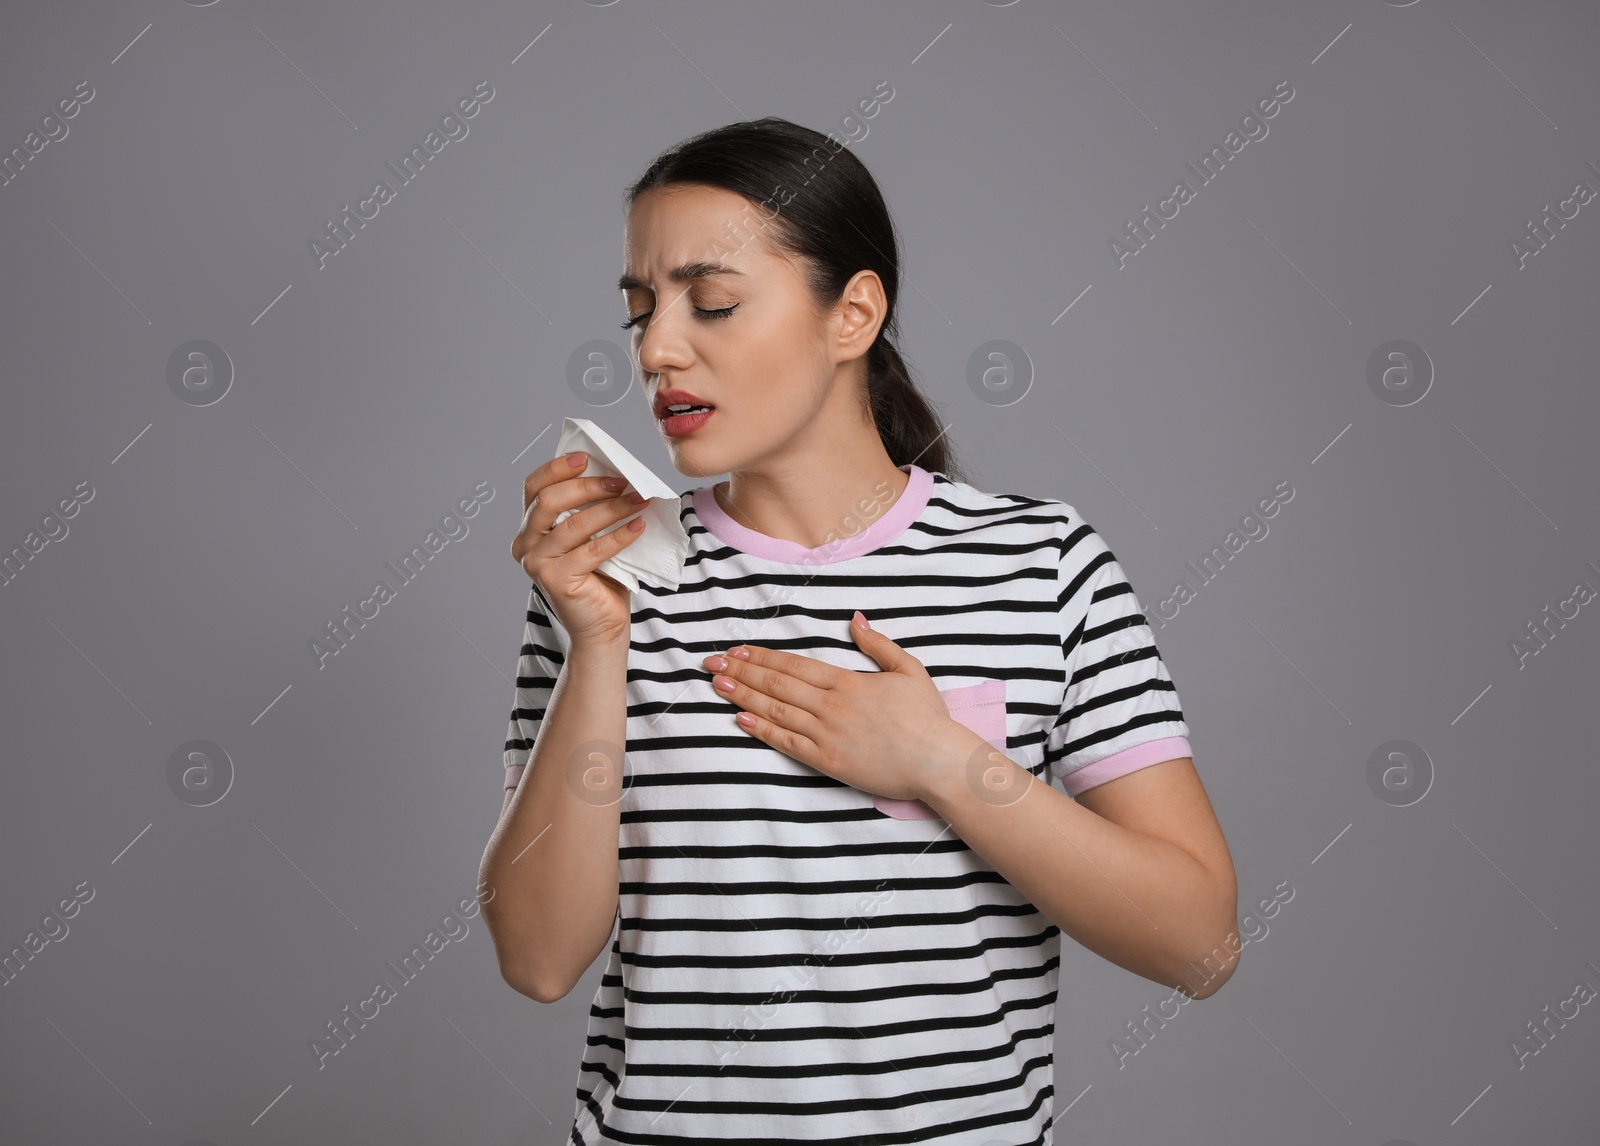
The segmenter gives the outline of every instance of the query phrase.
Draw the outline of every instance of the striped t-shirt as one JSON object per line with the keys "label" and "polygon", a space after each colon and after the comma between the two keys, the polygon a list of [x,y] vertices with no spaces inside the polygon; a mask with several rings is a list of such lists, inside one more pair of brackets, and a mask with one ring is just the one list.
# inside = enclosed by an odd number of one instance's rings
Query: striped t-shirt
{"label": "striped t-shirt", "polygon": [[[1106,542],[1067,502],[984,491],[908,463],[905,491],[863,500],[834,543],[813,549],[752,531],[724,513],[707,485],[679,495],[690,550],[676,591],[641,584],[632,602],[620,847],[619,926],[590,1009],[569,1141],[579,1143],[1051,1143],[1054,1022],[1061,930],[923,805],[880,800],[765,745],[733,721],[738,707],[714,690],[702,658],[748,641],[861,672],[880,671],[847,631],[854,610],[924,664],[957,718],[1040,778],[1074,794],[1153,763],[1192,755],[1178,697],[1136,596]],[[532,587],[504,756],[507,788],[519,783],[563,662],[566,637]]]}

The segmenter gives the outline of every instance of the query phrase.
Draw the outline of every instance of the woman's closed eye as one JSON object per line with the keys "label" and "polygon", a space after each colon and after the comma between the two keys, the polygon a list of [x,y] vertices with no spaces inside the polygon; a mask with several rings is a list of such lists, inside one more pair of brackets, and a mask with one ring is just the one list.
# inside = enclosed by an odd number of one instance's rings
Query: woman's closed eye
{"label": "woman's closed eye", "polygon": [[[697,317],[706,320],[729,317],[739,304],[736,303],[724,308],[712,310],[708,310],[696,307],[693,312]],[[654,312],[647,311],[630,318],[621,325],[621,329],[628,330]]]}

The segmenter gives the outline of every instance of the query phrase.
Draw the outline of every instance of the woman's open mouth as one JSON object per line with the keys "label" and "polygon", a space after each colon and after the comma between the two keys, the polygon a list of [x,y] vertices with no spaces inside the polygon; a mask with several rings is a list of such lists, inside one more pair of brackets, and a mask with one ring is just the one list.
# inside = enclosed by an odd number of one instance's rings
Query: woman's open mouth
{"label": "woman's open mouth", "polygon": [[713,407],[701,405],[673,405],[668,407],[660,421],[661,429],[669,436],[680,436],[693,432],[705,424],[715,411]]}

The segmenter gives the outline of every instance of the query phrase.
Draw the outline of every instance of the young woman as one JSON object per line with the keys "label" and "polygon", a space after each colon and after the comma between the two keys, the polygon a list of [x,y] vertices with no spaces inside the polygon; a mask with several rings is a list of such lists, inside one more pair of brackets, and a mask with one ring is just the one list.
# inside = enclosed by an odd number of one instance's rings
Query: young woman
{"label": "young woman", "polygon": [[946,436],[893,345],[900,277],[894,228],[878,187],[858,158],[819,133],[771,117],[712,130],[662,154],[629,191],[622,288],[644,393],[679,473],[729,478],[682,493],[677,508],[691,544],[679,587],[626,589],[595,569],[639,536],[641,503],[613,482],[585,476],[583,454],[555,458],[526,477],[524,518],[511,552],[533,581],[504,756],[506,800],[481,870],[494,893],[483,909],[505,981],[540,1002],[563,998],[610,940],[610,955],[590,1009],[570,1138],[573,1143],[832,1142],[1050,1143],[1060,933],[1132,972],[1200,998],[1217,990],[1234,966],[1235,878],[1228,849],[1193,765],[1179,699],[1133,592],[1107,544],[1066,501],[983,491],[957,478]]}

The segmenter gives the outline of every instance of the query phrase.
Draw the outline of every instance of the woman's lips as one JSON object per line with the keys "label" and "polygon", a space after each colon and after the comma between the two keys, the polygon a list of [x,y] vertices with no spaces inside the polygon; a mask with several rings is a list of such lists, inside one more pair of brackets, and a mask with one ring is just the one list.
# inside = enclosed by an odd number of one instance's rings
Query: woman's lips
{"label": "woman's lips", "polygon": [[705,424],[715,413],[715,407],[704,411],[689,414],[667,415],[660,420],[661,430],[670,437],[682,436],[695,431]]}

